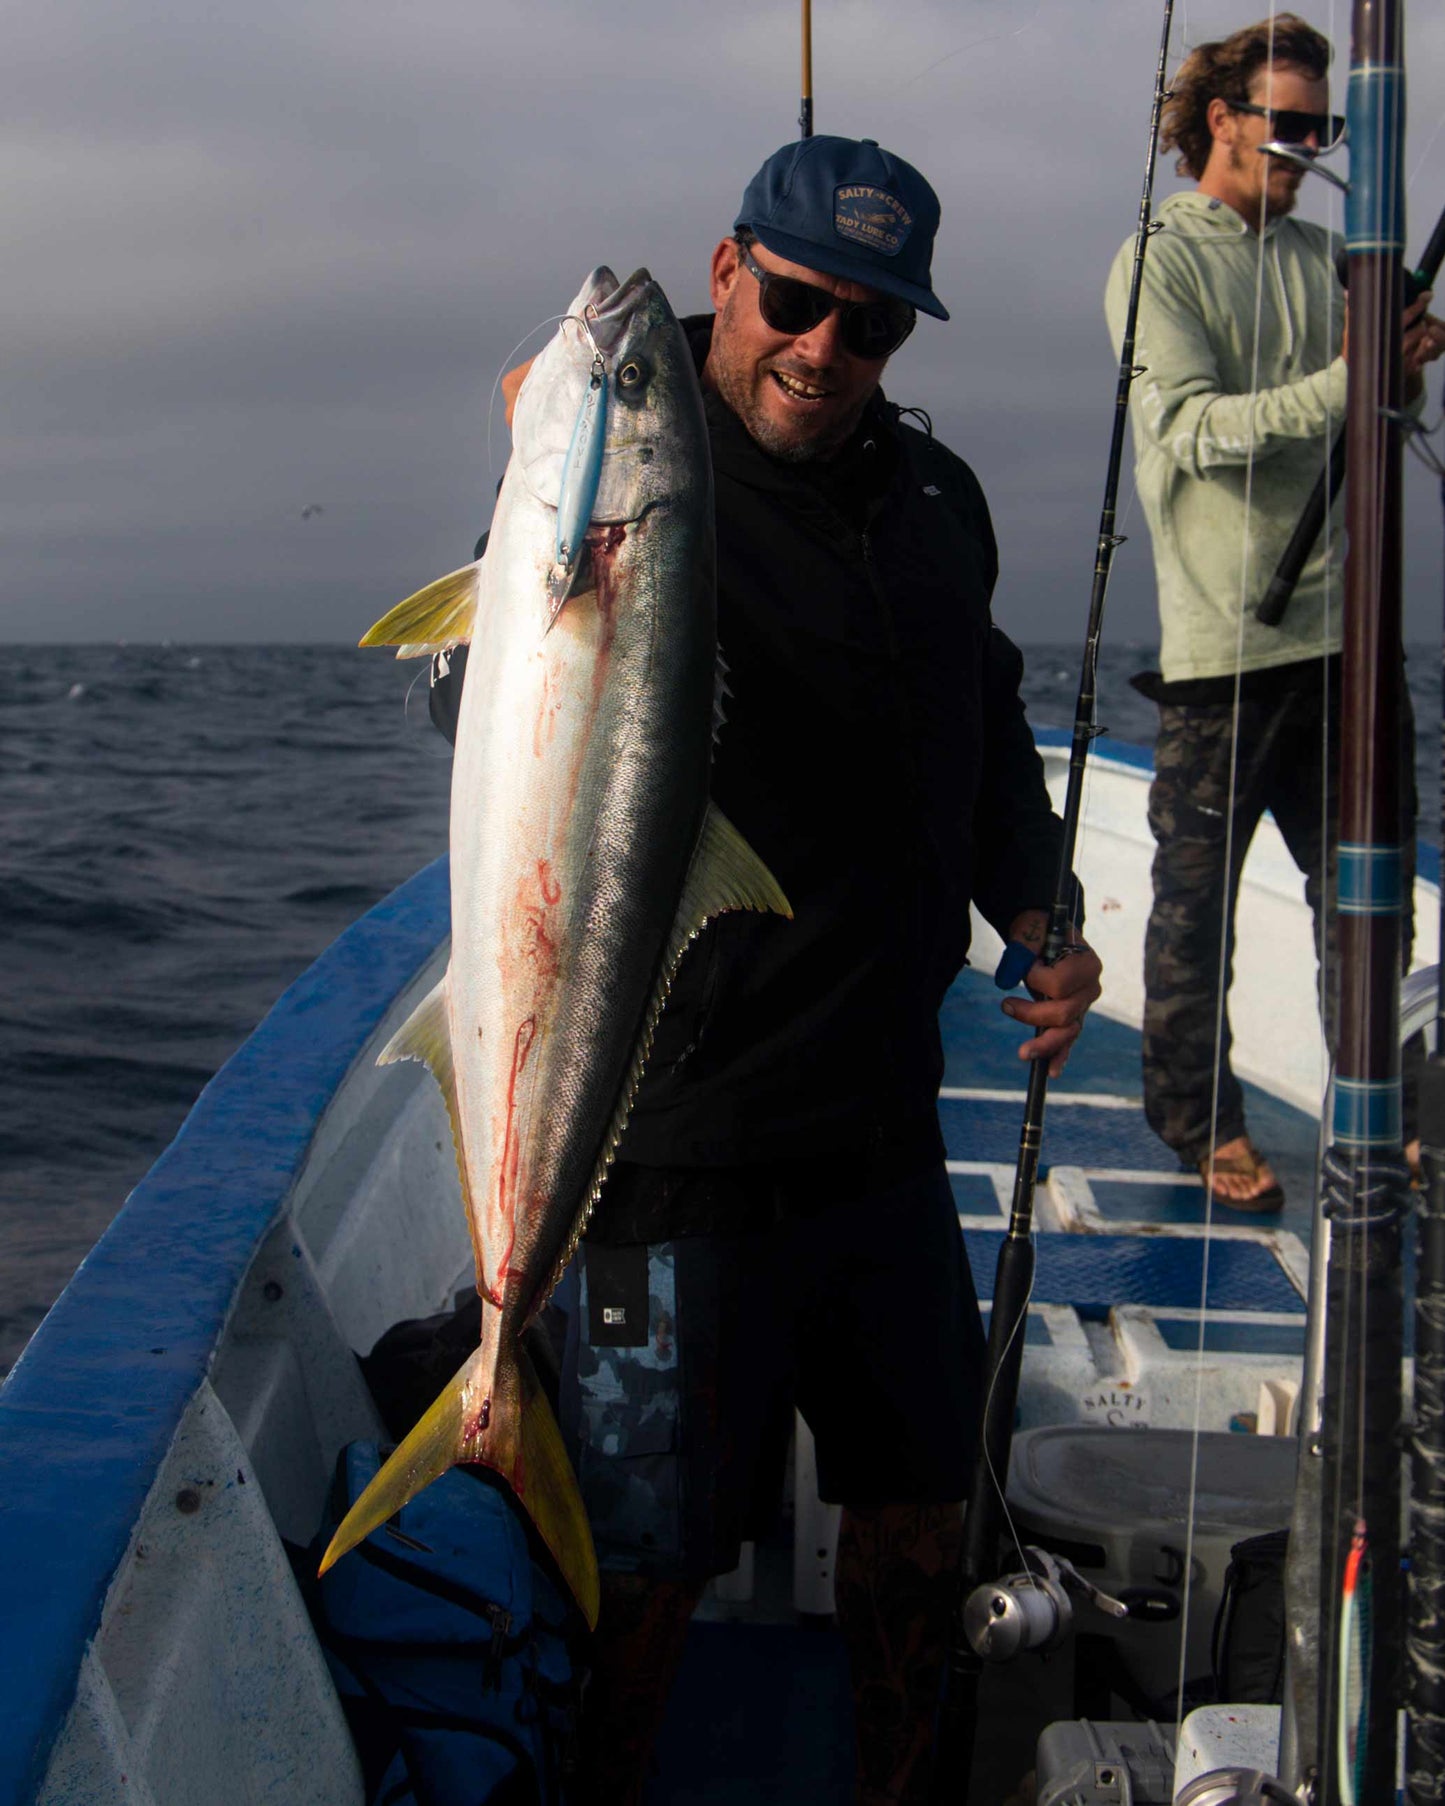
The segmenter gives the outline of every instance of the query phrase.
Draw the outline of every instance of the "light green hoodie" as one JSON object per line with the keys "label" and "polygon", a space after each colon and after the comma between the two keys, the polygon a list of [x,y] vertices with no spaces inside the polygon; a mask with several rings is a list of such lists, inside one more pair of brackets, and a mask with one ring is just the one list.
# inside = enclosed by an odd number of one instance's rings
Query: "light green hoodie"
{"label": "light green hoodie", "polygon": [[[1153,541],[1161,627],[1161,669],[1165,680],[1210,677],[1298,662],[1339,648],[1344,545],[1339,506],[1306,565],[1280,627],[1263,626],[1253,616],[1325,462],[1328,446],[1345,420],[1346,369],[1340,350],[1345,300],[1331,260],[1335,241],[1322,228],[1285,216],[1257,235],[1229,205],[1193,191],[1171,195],[1158,210],[1163,225],[1146,247],[1134,362],[1147,368],[1132,386],[1131,407],[1138,490]],[[1133,255],[1131,239],[1114,260],[1106,291],[1106,315],[1117,353],[1122,343]]]}

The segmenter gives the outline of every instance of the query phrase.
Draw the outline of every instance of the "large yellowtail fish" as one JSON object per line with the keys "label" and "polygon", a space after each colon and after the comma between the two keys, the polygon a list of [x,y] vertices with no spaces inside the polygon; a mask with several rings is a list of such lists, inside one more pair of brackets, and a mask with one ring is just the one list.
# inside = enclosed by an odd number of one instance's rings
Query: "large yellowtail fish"
{"label": "large yellowtail fish", "polygon": [[642,270],[623,283],[599,268],[529,372],[516,403],[513,448],[484,558],[399,604],[361,643],[398,645],[400,657],[471,641],[455,748],[450,826],[452,947],[447,974],[379,1056],[426,1061],[446,1097],[484,1306],[481,1345],[353,1506],[326,1553],[322,1571],[455,1462],[483,1462],[503,1477],[535,1524],[590,1623],[599,1602],[595,1556],[579,1493],[554,1418],[518,1339],[570,1260],[619,1141],[677,963],[708,918],[735,907],[792,912],[772,876],[708,800],[717,688],[714,525],[710,461],[700,394],[685,338],[659,286]]}

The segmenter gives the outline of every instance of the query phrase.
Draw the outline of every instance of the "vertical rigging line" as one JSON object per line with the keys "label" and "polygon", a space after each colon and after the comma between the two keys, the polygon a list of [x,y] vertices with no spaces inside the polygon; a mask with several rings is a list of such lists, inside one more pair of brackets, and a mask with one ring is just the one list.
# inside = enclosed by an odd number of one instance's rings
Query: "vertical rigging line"
{"label": "vertical rigging line", "polygon": [[[1206,1169],[1198,1332],[1196,1347],[1185,1541],[1176,1722],[1182,1718],[1187,1659],[1187,1627],[1191,1600],[1206,1341],[1211,1242],[1214,1228],[1214,1174],[1219,1125],[1220,1074],[1226,1001],[1226,980],[1232,943],[1231,920],[1237,900],[1234,859],[1244,621],[1248,604],[1251,561],[1250,535],[1255,453],[1255,415],[1258,393],[1268,187],[1267,173],[1262,184],[1258,217],[1249,402],[1246,418],[1245,472],[1232,715],[1228,780],[1225,807],[1224,879],[1220,908],[1219,956],[1216,965],[1216,993],[1210,1117],[1210,1153]],[[1276,4],[1271,0],[1269,15],[1269,54],[1264,68],[1272,70]]]}

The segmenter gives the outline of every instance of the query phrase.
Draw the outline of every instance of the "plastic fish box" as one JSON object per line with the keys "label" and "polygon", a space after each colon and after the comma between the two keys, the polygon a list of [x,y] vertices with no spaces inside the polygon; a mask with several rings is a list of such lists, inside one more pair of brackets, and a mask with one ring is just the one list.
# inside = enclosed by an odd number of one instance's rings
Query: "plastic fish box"
{"label": "plastic fish box", "polygon": [[1036,1806],[1169,1806],[1173,1799],[1175,1744],[1173,1731],[1153,1722],[1098,1722],[1085,1719],[1051,1724],[1039,1737],[1036,1760]]}
{"label": "plastic fish box", "polygon": [[1086,1580],[1129,1605],[1134,1615],[1120,1622],[1081,1600],[1076,1606],[1076,1630],[1112,1642],[1130,1710],[1143,1703],[1172,1718],[1179,1680],[1181,1633],[1185,1638],[1184,1679],[1189,1684],[1212,1676],[1212,1634],[1233,1543],[1289,1523],[1297,1458],[1295,1439],[1212,1431],[1195,1439],[1189,1431],[1055,1426],[1021,1433],[1014,1441],[1007,1497],[1017,1537],[1068,1557]]}

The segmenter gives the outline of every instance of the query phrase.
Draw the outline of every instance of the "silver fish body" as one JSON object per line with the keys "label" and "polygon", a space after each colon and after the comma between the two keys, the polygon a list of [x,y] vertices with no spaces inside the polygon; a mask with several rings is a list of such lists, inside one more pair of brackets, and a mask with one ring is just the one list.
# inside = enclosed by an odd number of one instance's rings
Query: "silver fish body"
{"label": "silver fish body", "polygon": [[[676,964],[711,914],[737,906],[790,911],[775,882],[708,800],[717,670],[711,469],[701,400],[686,340],[661,290],[643,270],[624,283],[597,269],[528,375],[515,407],[514,444],[484,559],[399,605],[362,642],[399,644],[403,656],[471,638],[456,744],[451,807],[452,946],[447,975],[381,1056],[425,1059],[446,1095],[483,1300],[483,1343],[343,1522],[326,1560],[333,1560],[455,1460],[480,1461],[502,1473],[530,1513],[589,1617],[596,1609],[596,1568],[571,1470],[518,1341],[571,1255],[612,1160]],[[558,510],[568,505],[569,449],[599,356],[608,369],[604,443],[584,543],[558,582]]]}

